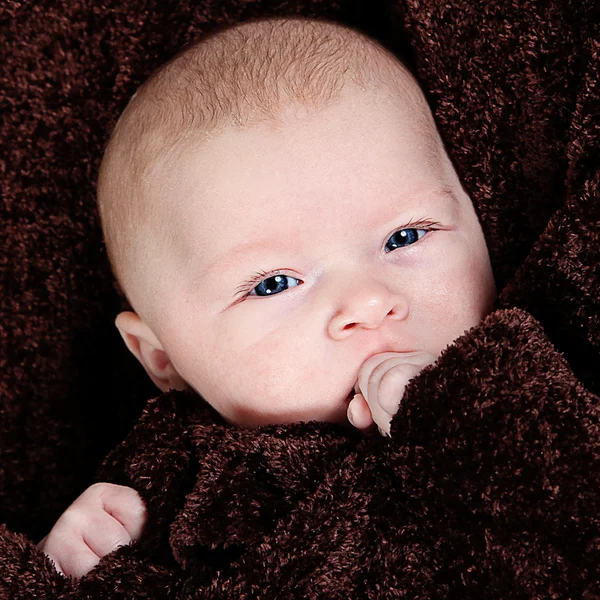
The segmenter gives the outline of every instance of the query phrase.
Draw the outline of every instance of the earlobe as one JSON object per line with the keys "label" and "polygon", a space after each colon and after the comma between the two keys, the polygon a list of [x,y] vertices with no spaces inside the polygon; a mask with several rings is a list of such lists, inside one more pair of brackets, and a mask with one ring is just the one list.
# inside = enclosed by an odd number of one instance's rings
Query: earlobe
{"label": "earlobe", "polygon": [[115,324],[130,352],[136,357],[152,380],[162,392],[172,389],[186,389],[187,385],[178,374],[160,342],[149,327],[136,313],[128,311],[119,314],[116,319]]}

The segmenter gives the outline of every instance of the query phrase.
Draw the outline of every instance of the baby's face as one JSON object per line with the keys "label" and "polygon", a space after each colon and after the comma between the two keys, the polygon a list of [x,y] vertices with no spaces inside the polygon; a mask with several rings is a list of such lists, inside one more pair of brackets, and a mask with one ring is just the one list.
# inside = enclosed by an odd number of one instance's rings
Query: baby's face
{"label": "baby's face", "polygon": [[404,100],[347,88],[338,102],[324,109],[291,111],[280,122],[227,130],[189,149],[167,186],[178,228],[175,251],[151,258],[156,266],[156,322],[153,329],[180,376],[228,420],[240,426],[311,420],[345,422],[347,405],[361,364],[374,353],[424,351],[437,355],[466,330],[477,324],[490,309],[495,293],[486,244],[474,210],[443,150],[436,153],[435,142]]}

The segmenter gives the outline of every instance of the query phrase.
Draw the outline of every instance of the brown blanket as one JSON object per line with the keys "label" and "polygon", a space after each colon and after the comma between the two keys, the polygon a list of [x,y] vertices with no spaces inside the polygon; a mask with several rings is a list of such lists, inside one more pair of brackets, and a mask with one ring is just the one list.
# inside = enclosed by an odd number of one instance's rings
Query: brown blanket
{"label": "brown blanket", "polygon": [[137,83],[179,46],[216,23],[274,13],[267,2],[190,3],[104,3],[101,9],[80,2],[8,2],[0,17],[5,32],[2,107],[14,117],[1,125],[11,153],[3,163],[2,221],[9,241],[0,263],[4,293],[0,301],[0,395],[0,502],[7,527],[0,530],[0,597],[5,598],[456,598],[600,598],[600,399],[600,213],[599,124],[600,14],[593,1],[560,4],[431,2],[343,3],[290,3],[278,7],[277,14],[321,14],[364,26],[397,50],[406,51],[432,103],[440,130],[481,218],[501,295],[494,313],[452,345],[408,387],[392,427],[392,439],[366,437],[326,424],[298,424],[243,432],[226,425],[198,399],[174,392],[150,402],[136,428],[105,462],[98,478],[135,486],[149,505],[150,518],[144,539],[105,558],[95,570],[76,584],[57,575],[26,534],[35,538],[90,480],[84,474],[110,443],[124,436],[145,391],[123,366],[116,367],[108,352],[118,346],[103,330],[118,306],[100,246],[91,185],[110,125]]}

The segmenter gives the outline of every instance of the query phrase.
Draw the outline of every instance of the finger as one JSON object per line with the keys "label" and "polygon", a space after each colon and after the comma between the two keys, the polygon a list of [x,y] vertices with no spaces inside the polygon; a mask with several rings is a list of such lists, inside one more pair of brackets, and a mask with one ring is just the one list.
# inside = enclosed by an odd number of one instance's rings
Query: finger
{"label": "finger", "polygon": [[358,390],[365,398],[367,401],[369,398],[369,381],[373,372],[377,367],[390,358],[397,357],[398,353],[389,352],[374,355],[367,359],[362,365],[359,370],[357,381]]}
{"label": "finger", "polygon": [[358,387],[368,401],[368,390],[369,380],[381,370],[386,368],[381,366],[389,360],[395,361],[394,364],[413,362],[422,352],[408,352],[404,353],[390,352],[384,352],[372,356],[365,361],[359,370],[358,379]]}
{"label": "finger", "polygon": [[363,430],[368,429],[373,423],[371,412],[367,403],[362,394],[356,394],[349,404],[347,413],[348,419],[352,425],[358,429]]}
{"label": "finger", "polygon": [[[368,395],[367,399],[371,408],[376,404],[383,410],[381,394],[381,388],[382,382],[386,377],[387,381],[386,387],[391,393],[400,393],[402,396],[403,388],[407,380],[402,380],[402,375],[403,371],[402,366],[406,364],[406,359],[400,356],[396,355],[385,359],[374,368],[368,380],[367,389],[368,387]],[[391,375],[387,374],[392,371]]]}
{"label": "finger", "polygon": [[79,578],[86,574],[97,565],[100,559],[86,544],[80,536],[70,534],[66,535],[59,531],[49,536],[45,551],[46,556],[53,562],[57,571],[66,575]]}
{"label": "finger", "polygon": [[77,508],[80,503],[85,503],[86,507],[92,504],[98,505],[120,523],[130,536],[130,541],[139,539],[144,527],[147,518],[145,505],[137,492],[129,487],[106,483],[97,483],[86,490],[75,502],[72,506]]}
{"label": "finger", "polygon": [[122,524],[122,525],[129,534],[132,540],[138,540],[146,523],[147,514],[145,505],[138,493],[131,488],[120,486],[112,486],[119,489],[106,490],[104,497],[104,509]]}
{"label": "finger", "polygon": [[392,365],[389,369],[382,374],[378,384],[377,395],[377,401],[382,410],[392,416],[396,414],[408,382],[421,371],[423,367],[404,363]]}
{"label": "finger", "polygon": [[384,435],[389,435],[391,420],[397,411],[408,381],[418,374],[425,365],[435,360],[432,354],[420,353],[383,353],[365,361],[364,368],[359,372],[364,386],[364,378],[368,377],[366,384],[367,390],[366,400],[371,412],[373,420]]}
{"label": "finger", "polygon": [[82,547],[65,555],[61,559],[60,566],[64,574],[77,578],[81,578],[88,573],[99,563],[100,559],[93,551],[83,544]]}
{"label": "finger", "polygon": [[359,371],[357,387],[369,402],[369,395],[372,391],[368,388],[370,383],[376,391],[381,378],[386,371],[393,366],[401,364],[421,365],[421,368],[436,361],[435,355],[426,352],[416,351],[414,352],[400,353],[390,352],[382,353],[372,356],[364,362]]}
{"label": "finger", "polygon": [[87,522],[81,530],[83,539],[86,545],[99,557],[103,557],[120,547],[131,543],[132,538],[122,524],[102,509],[87,517]]}
{"label": "finger", "polygon": [[80,549],[83,545],[100,558],[122,546],[128,544],[133,540],[123,525],[101,507],[88,504],[84,505],[74,503],[63,514],[53,528],[45,544],[45,552],[54,556],[58,557],[60,563],[65,565],[65,558],[70,552]]}
{"label": "finger", "polygon": [[[389,424],[392,418],[393,412],[389,413],[380,405],[381,399],[379,391],[380,380],[392,367],[398,363],[402,363],[405,359],[401,357],[396,353],[383,353],[370,358],[366,361],[360,371],[358,384],[364,392],[366,387],[366,401],[371,413],[373,422],[378,426],[380,432],[384,435],[389,434]],[[384,406],[389,407],[391,401],[388,401]]]}
{"label": "finger", "polygon": [[378,394],[378,402],[382,409],[391,415],[395,414],[406,389],[407,384],[414,378],[427,366],[435,362],[437,359],[433,354],[427,353],[421,353],[411,357],[407,363],[401,356],[398,360],[392,359],[385,362],[385,366],[391,367],[383,373],[379,381]]}

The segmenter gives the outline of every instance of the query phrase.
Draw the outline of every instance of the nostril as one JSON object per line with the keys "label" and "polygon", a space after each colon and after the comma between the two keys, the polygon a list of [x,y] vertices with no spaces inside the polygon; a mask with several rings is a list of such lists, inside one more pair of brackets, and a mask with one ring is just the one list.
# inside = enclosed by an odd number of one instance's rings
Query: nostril
{"label": "nostril", "polygon": [[350,330],[356,327],[356,323],[352,322],[345,325],[344,324],[343,331]]}
{"label": "nostril", "polygon": [[386,316],[394,320],[401,320],[405,318],[408,314],[408,307],[405,305],[395,304],[389,311]]}

